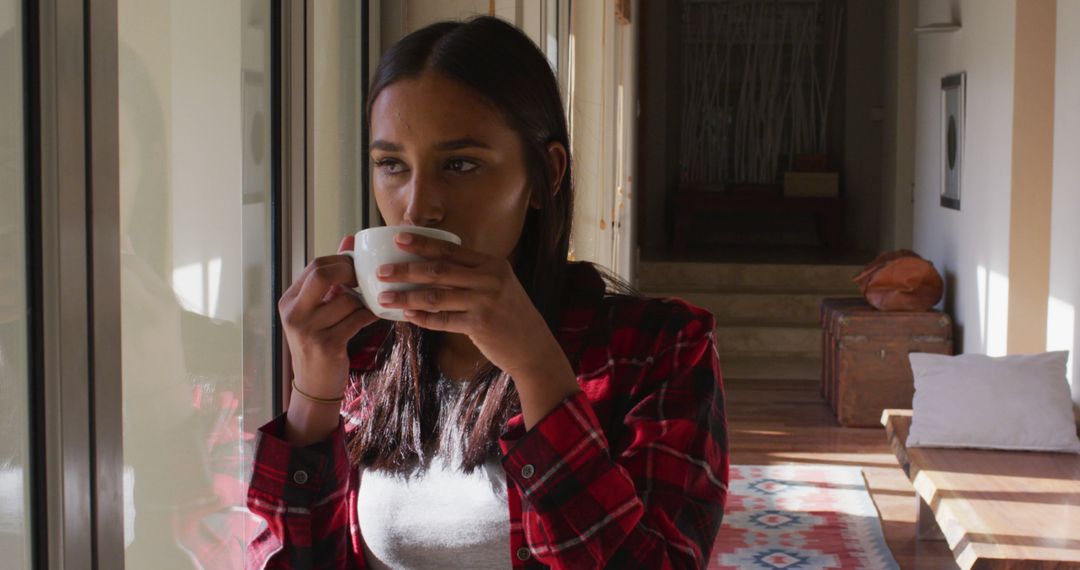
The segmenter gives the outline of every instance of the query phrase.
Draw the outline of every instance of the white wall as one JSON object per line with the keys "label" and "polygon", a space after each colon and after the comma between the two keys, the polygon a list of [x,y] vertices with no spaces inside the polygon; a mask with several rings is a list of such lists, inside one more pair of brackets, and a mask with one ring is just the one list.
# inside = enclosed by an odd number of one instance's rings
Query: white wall
{"label": "white wall", "polygon": [[1075,71],[1080,68],[1080,3],[1072,0],[1058,0],[1057,29],[1053,189],[1051,240],[1050,289],[1048,313],[1047,348],[1051,350],[1071,350],[1069,377],[1074,401],[1080,407],[1080,385],[1075,370],[1076,354],[1080,349],[1080,336],[1076,320],[1076,307],[1080,306],[1080,259],[1076,253],[1080,242],[1080,224],[1076,221],[1080,212],[1080,135],[1080,107],[1076,103],[1080,98],[1080,76]]}
{"label": "white wall", "polygon": [[[946,278],[947,290],[944,308],[956,319],[958,338],[957,351],[1004,355],[1007,347],[1009,258],[1015,21],[1016,0],[919,0],[919,24],[948,21],[956,11],[962,22],[962,31],[920,35],[917,40],[916,151],[914,222],[914,249],[933,261]],[[962,179],[961,212],[940,207],[940,83],[942,76],[963,71],[967,72],[967,88]]]}

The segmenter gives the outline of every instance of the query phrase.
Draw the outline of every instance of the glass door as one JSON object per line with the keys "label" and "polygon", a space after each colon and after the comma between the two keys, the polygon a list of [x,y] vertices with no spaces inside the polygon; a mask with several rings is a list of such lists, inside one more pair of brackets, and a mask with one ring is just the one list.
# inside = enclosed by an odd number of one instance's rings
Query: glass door
{"label": "glass door", "polygon": [[271,61],[273,3],[263,0],[224,2],[216,0],[118,0],[118,23],[120,252],[125,558],[127,568],[244,568],[245,546],[258,530],[259,521],[244,508],[256,429],[273,414],[273,326],[276,302],[273,298],[273,77]]}

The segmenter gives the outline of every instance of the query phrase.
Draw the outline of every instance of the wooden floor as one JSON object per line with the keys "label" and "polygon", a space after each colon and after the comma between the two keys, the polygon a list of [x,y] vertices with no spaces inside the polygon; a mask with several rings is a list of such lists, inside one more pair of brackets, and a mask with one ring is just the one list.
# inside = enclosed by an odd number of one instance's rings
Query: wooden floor
{"label": "wooden floor", "polygon": [[782,464],[830,464],[862,467],[869,491],[880,514],[886,540],[900,566],[905,569],[957,569],[950,551],[944,542],[916,542],[915,534],[916,499],[911,485],[891,452],[883,429],[840,428],[822,399],[816,382],[801,380],[751,380],[725,379],[732,463],[755,465]]}

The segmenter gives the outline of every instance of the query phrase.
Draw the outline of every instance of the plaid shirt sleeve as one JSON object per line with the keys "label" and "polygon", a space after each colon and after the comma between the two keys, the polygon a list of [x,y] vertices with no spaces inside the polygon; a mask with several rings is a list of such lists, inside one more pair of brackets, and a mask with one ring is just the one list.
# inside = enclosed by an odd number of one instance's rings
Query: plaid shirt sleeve
{"label": "plaid shirt sleeve", "polygon": [[[651,355],[614,355],[609,361],[609,374],[639,375],[633,383],[636,399],[623,420],[618,441],[608,441],[585,391],[570,396],[526,433],[503,433],[504,465],[508,478],[521,490],[524,528],[528,546],[537,560],[553,568],[704,568],[721,521],[727,493],[729,463],[722,381],[714,339],[715,320],[710,313],[681,304],[690,311],[677,308],[661,329]],[[607,388],[621,382],[598,382]]]}
{"label": "plaid shirt sleeve", "polygon": [[268,525],[248,546],[247,567],[263,569],[305,568],[338,569],[363,567],[363,559],[358,560],[350,545],[348,507],[346,496],[350,469],[344,445],[344,430],[341,424],[327,439],[307,447],[295,447],[284,440],[285,413],[259,429],[257,449],[247,503],[250,511],[266,520]]}

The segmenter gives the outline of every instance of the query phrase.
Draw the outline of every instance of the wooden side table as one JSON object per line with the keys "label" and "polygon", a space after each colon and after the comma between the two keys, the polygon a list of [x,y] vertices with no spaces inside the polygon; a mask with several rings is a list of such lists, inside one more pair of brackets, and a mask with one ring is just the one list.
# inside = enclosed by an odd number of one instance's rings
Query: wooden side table
{"label": "wooden side table", "polygon": [[913,352],[952,355],[953,347],[952,322],[949,315],[936,311],[918,312],[886,312],[878,310],[860,298],[830,298],[822,301],[823,351],[823,393],[841,425],[855,427],[878,426],[883,408],[911,408],[914,391],[914,380],[908,357]]}
{"label": "wooden side table", "polygon": [[785,198],[777,190],[756,192],[724,192],[693,187],[681,189],[671,195],[672,214],[674,224],[673,247],[678,250],[684,250],[690,243],[695,215],[702,213],[797,213],[813,215],[816,221],[819,241],[831,249],[841,249],[844,244],[844,207],[841,198]]}

